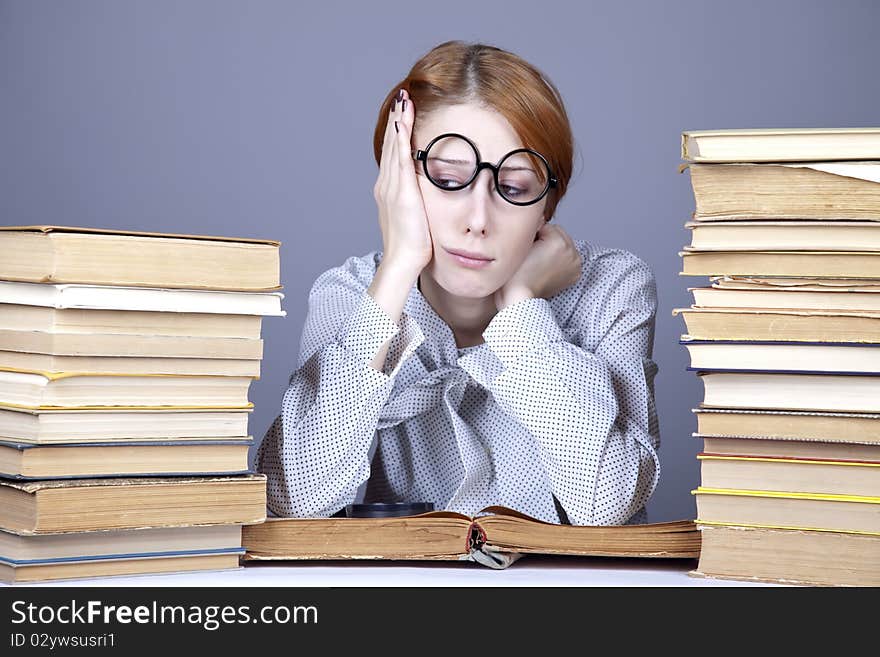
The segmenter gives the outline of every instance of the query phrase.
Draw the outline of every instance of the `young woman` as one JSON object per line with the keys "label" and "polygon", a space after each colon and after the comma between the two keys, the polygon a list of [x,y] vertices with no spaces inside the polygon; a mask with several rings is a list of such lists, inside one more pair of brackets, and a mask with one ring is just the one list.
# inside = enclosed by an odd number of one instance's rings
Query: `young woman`
{"label": "young woman", "polygon": [[282,400],[282,409],[259,446],[256,469],[268,475],[268,509],[279,516],[330,516],[354,502],[433,502],[435,507],[474,515],[488,505],[503,505],[550,523],[619,524],[646,521],[644,505],[657,485],[659,433],[652,385],[658,367],[651,361],[656,303],[655,278],[647,265],[631,253],[573,239],[560,227],[549,223],[570,179],[573,156],[572,133],[559,91],[537,69],[513,54],[487,45],[447,41],[427,53],[385,98],[373,140],[379,174],[374,189],[384,250],[353,257],[321,274],[312,286],[297,365]]}

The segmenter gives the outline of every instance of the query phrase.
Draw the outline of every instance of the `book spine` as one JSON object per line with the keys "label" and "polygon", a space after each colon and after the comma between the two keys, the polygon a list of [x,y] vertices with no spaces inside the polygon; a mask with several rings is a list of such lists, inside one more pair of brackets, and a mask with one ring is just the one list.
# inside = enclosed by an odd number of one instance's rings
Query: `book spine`
{"label": "book spine", "polygon": [[486,532],[475,519],[469,526],[466,538],[465,551],[469,553],[480,550],[486,542]]}

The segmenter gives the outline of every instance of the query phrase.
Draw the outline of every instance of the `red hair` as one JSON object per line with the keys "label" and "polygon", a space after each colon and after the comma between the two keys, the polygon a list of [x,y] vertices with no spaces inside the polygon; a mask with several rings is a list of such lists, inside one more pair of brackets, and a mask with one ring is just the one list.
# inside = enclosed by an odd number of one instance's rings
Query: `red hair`
{"label": "red hair", "polygon": [[545,208],[545,221],[551,219],[559,202],[566,192],[573,168],[573,135],[561,96],[554,84],[537,68],[512,53],[484,44],[470,44],[460,41],[448,41],[435,47],[415,63],[406,77],[392,87],[381,106],[374,134],[374,156],[379,165],[387,121],[394,98],[401,88],[406,90],[416,106],[416,125],[419,118],[448,105],[476,102],[496,110],[508,121],[524,146],[540,153],[546,158],[557,181],[557,187],[548,192]]}

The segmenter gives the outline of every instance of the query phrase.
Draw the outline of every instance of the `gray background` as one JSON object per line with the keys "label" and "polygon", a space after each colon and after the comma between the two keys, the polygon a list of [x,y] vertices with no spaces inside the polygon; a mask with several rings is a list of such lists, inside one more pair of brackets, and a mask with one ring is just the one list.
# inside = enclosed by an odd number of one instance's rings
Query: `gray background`
{"label": "gray background", "polygon": [[399,2],[65,1],[0,1],[0,220],[7,224],[55,224],[280,239],[286,318],[265,319],[263,376],[252,385],[251,433],[259,440],[275,416],[296,356],[310,285],[322,271],[382,246],[372,189],[377,173],[370,143],[381,99],[424,52],[448,39],[480,41],[516,52],[544,71],[562,92],[575,133],[577,158],[571,186],[554,219],[576,238],[633,251],[651,265],[657,277],[659,300],[654,357],[660,368],[655,387],[662,434],[662,480],[648,507],[654,521],[695,516],[691,490],[700,482],[692,407],[702,399],[702,385],[687,368],[687,351],[677,343],[684,323],[670,311],[692,302],[687,287],[706,284],[706,278],[680,277],[679,249],[691,239],[683,225],[694,208],[689,176],[678,174],[680,133],[690,129],[880,125],[880,85],[878,81],[880,1],[525,2],[517,0]]}

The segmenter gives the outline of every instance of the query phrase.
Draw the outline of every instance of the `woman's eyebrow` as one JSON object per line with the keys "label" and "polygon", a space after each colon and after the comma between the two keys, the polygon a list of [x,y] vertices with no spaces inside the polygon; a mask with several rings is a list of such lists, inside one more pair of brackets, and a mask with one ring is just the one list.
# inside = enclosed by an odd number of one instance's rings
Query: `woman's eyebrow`
{"label": "woman's eyebrow", "polygon": [[442,162],[452,164],[468,164],[468,165],[472,164],[472,160],[448,159],[450,158],[436,157],[433,156],[426,159],[430,160]]}
{"label": "woman's eyebrow", "polygon": [[504,170],[515,171],[529,171],[533,173],[536,173],[532,167],[528,166],[514,166],[506,165],[500,168]]}

